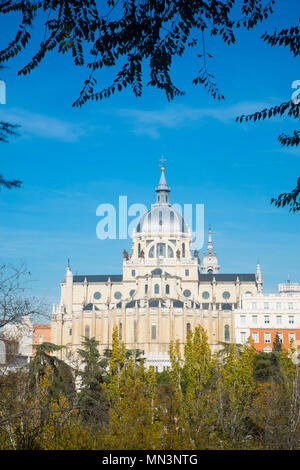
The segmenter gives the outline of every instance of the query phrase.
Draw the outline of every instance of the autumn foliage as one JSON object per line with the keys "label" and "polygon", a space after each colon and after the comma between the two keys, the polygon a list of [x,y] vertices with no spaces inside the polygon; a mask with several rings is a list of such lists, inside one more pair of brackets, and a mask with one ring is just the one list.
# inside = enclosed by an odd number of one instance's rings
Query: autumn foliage
{"label": "autumn foliage", "polygon": [[117,327],[113,333],[112,349],[106,359],[100,356],[95,339],[85,338],[80,353],[84,365],[79,374],[76,388],[67,373],[62,374],[60,368],[65,366],[61,361],[45,360],[45,352],[39,354],[29,369],[5,374],[0,377],[0,449],[41,449],[45,450],[86,449],[145,449],[164,450],[197,449],[300,449],[300,386],[299,367],[291,361],[292,351],[275,351],[272,366],[268,373],[262,375],[261,370],[265,357],[257,353],[249,342],[241,349],[234,345],[228,345],[221,355],[213,355],[209,346],[206,331],[200,326],[193,331],[188,331],[185,346],[175,342],[170,345],[171,367],[162,373],[156,373],[152,367],[146,369],[143,360],[135,354],[129,354],[119,339]]}

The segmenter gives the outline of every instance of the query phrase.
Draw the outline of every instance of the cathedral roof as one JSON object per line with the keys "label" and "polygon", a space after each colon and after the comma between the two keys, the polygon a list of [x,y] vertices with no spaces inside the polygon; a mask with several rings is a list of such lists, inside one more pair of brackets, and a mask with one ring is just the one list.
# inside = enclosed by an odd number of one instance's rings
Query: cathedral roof
{"label": "cathedral roof", "polygon": [[211,282],[215,277],[216,282],[234,282],[238,279],[242,282],[255,282],[256,280],[255,274],[250,274],[252,273],[246,274],[216,274],[212,273],[202,274],[199,273],[199,281],[202,282]]}
{"label": "cathedral roof", "polygon": [[111,282],[122,282],[123,278],[123,276],[119,274],[109,274],[105,275],[74,275],[73,278],[73,282],[76,283],[83,283],[86,279],[88,283],[91,282],[106,282],[110,279]]}

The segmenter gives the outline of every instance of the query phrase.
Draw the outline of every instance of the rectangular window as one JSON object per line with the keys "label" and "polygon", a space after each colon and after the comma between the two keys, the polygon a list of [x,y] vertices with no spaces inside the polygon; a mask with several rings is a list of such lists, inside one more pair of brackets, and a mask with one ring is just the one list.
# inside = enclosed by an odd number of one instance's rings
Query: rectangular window
{"label": "rectangular window", "polygon": [[241,315],[240,318],[240,323],[241,325],[245,325],[246,323],[246,316],[245,315]]}
{"label": "rectangular window", "polygon": [[276,317],[276,323],[278,324],[282,324],[282,317],[283,316],[279,315],[277,316]]}
{"label": "rectangular window", "polygon": [[289,324],[294,324],[294,316],[289,316],[288,318]]}
{"label": "rectangular window", "polygon": [[276,305],[276,307],[278,310],[281,309],[281,302],[277,302]]}
{"label": "rectangular window", "polygon": [[156,339],[156,323],[152,323],[151,328],[151,339],[154,340]]}
{"label": "rectangular window", "polygon": [[132,277],[135,277],[136,273],[135,269],[134,271],[133,269],[131,272]]}
{"label": "rectangular window", "polygon": [[288,304],[288,309],[291,309],[289,310],[293,309],[293,304],[294,303],[290,302]]}
{"label": "rectangular window", "polygon": [[189,276],[189,271],[187,268],[185,271],[185,276]]}
{"label": "rectangular window", "polygon": [[257,315],[252,315],[252,322],[253,324],[257,324],[257,317],[258,319]]}
{"label": "rectangular window", "polygon": [[72,328],[69,328],[69,336],[72,336]]}
{"label": "rectangular window", "polygon": [[264,302],[264,309],[269,309],[269,303],[268,302]]}
{"label": "rectangular window", "polygon": [[246,332],[241,332],[240,335],[241,339],[241,343],[244,344],[246,341]]}
{"label": "rectangular window", "polygon": [[295,333],[294,332],[290,332],[289,335],[289,343],[296,341],[295,340]]}
{"label": "rectangular window", "polygon": [[282,344],[283,340],[283,333],[281,332],[277,332],[276,334],[281,342]]}
{"label": "rectangular window", "polygon": [[265,324],[269,324],[270,323],[270,319],[269,315],[265,315],[264,318],[264,322]]}
{"label": "rectangular window", "polygon": [[257,307],[257,303],[256,302],[252,302],[252,309],[256,309]]}
{"label": "rectangular window", "polygon": [[271,343],[271,333],[269,332],[265,332],[264,335],[264,342],[267,343]]}
{"label": "rectangular window", "polygon": [[257,332],[253,332],[252,335],[252,339],[254,343],[259,343],[259,333]]}
{"label": "rectangular window", "polygon": [[42,344],[43,342],[43,336],[41,335],[39,335],[39,344]]}

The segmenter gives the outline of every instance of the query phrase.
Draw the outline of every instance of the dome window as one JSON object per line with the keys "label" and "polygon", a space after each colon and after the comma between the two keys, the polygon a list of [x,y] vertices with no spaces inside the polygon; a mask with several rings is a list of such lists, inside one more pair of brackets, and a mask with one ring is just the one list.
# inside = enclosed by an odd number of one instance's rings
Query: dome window
{"label": "dome window", "polygon": [[117,299],[121,299],[121,292],[117,291],[116,293],[115,291],[114,298]]}
{"label": "dome window", "polygon": [[185,257],[185,243],[182,243],[182,257]]}
{"label": "dome window", "polygon": [[150,248],[148,256],[150,258],[154,258],[154,255],[155,245],[154,245]]}
{"label": "dome window", "polygon": [[166,255],[166,244],[164,243],[158,243],[157,246],[157,257],[165,257]]}
{"label": "dome window", "polygon": [[202,293],[202,298],[204,299],[208,299],[210,296],[209,292],[205,291]]}
{"label": "dome window", "polygon": [[174,213],[172,210],[170,213],[170,232],[173,233],[174,231]]}
{"label": "dome window", "polygon": [[94,299],[99,300],[101,297],[101,293],[99,292],[95,292],[94,295]]}
{"label": "dome window", "polygon": [[174,252],[172,248],[168,245],[168,258],[174,258]]}

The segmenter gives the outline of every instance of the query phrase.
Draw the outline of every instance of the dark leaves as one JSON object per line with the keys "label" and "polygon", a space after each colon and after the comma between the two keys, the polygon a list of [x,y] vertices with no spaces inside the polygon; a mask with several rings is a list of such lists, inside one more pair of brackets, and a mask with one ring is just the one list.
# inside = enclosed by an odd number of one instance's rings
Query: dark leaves
{"label": "dark leaves", "polygon": [[283,146],[298,146],[300,143],[300,131],[294,131],[292,135],[290,136],[283,133],[278,137],[278,139]]}
{"label": "dark leaves", "polygon": [[4,142],[7,143],[8,141],[8,137],[11,136],[16,136],[20,135],[16,132],[16,130],[19,126],[19,125],[8,123],[9,122],[0,121],[0,142]]}
{"label": "dark leaves", "polygon": [[271,204],[273,204],[277,207],[283,207],[288,206],[290,212],[294,212],[294,213],[300,210],[300,178],[298,178],[297,186],[289,193],[284,193],[280,194],[277,198],[272,198],[271,200]]}
{"label": "dark leaves", "polygon": [[[20,70],[19,74],[27,75],[39,65],[49,52],[55,49],[62,54],[70,53],[76,66],[83,66],[86,62],[91,74],[73,105],[81,106],[88,100],[99,100],[108,98],[117,91],[121,92],[128,86],[137,97],[142,95],[143,75],[142,68],[147,63],[150,67],[150,78],[147,85],[163,91],[170,100],[185,93],[175,85],[171,75],[174,58],[182,56],[187,48],[196,48],[204,30],[212,36],[219,36],[224,43],[231,44],[235,42],[235,28],[243,26],[249,30],[272,14],[273,0],[266,5],[260,0],[240,0],[240,11],[243,19],[237,20],[232,19],[234,6],[236,14],[238,9],[233,0],[218,0],[207,2],[180,0],[143,0],[110,0],[98,2],[94,0],[65,0],[13,1],[3,1],[0,6],[0,14],[8,14],[14,12],[21,15],[21,23],[15,35],[6,48],[0,51],[0,63],[11,59],[29,45],[31,39],[30,32],[36,22],[44,21],[44,36],[37,51],[29,62]],[[192,83],[203,85],[214,99],[224,99],[216,87],[215,78],[203,67]],[[100,69],[113,67],[114,75],[110,84],[99,90],[95,90],[96,82],[92,75]]]}
{"label": "dark leaves", "polygon": [[298,26],[294,26],[289,28],[283,29],[279,32],[276,32],[272,35],[265,33],[262,35],[262,39],[267,42],[271,46],[280,46],[289,47],[290,51],[296,58],[300,53],[300,30]]}
{"label": "dark leaves", "polygon": [[199,74],[195,79],[194,77],[193,82],[196,86],[198,84],[202,84],[207,90],[210,95],[215,99],[222,100],[224,100],[224,95],[221,94],[218,89],[216,84],[214,75],[208,73],[206,69],[202,68],[203,69],[200,69]]}
{"label": "dark leaves", "polygon": [[17,180],[13,180],[9,181],[4,179],[2,175],[0,175],[0,189],[1,187],[1,186],[6,188],[9,189],[16,187],[14,188],[19,188],[21,185],[21,181]]}
{"label": "dark leaves", "polygon": [[295,119],[299,119],[300,113],[300,104],[294,104],[292,100],[290,101],[281,103],[280,105],[277,105],[270,108],[266,108],[258,112],[253,113],[248,115],[241,115],[236,118],[236,122],[244,122],[262,120],[278,116],[282,116],[285,114],[290,117]]}

